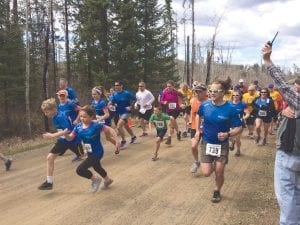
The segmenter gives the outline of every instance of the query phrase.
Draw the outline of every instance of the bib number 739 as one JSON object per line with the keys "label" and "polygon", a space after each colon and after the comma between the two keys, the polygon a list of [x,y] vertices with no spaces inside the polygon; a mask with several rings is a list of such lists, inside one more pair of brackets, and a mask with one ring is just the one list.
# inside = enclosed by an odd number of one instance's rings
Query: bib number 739
{"label": "bib number 739", "polygon": [[213,144],[211,144],[207,143],[206,148],[206,155],[209,155],[219,157],[221,156],[221,145]]}

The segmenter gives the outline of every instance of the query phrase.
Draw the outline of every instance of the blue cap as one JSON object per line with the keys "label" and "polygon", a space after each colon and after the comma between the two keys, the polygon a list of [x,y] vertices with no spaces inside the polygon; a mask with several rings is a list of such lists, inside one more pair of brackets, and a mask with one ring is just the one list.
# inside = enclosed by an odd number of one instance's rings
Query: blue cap
{"label": "blue cap", "polygon": [[274,88],[274,84],[270,83],[268,86],[268,88]]}

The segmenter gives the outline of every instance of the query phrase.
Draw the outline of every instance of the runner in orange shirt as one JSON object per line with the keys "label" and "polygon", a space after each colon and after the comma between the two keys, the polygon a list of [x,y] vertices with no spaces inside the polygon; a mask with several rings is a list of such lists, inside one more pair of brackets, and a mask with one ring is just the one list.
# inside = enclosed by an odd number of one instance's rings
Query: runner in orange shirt
{"label": "runner in orange shirt", "polygon": [[[197,112],[201,104],[201,102],[203,102],[207,100],[207,95],[206,97],[207,91],[207,87],[203,84],[199,83],[198,85],[193,88],[194,93],[194,97],[190,100],[191,106],[191,113],[190,120],[189,124],[191,125],[191,130],[192,146],[191,148],[194,159],[194,163],[192,164],[191,169],[190,168],[191,173],[196,173],[200,165],[200,162],[198,156],[198,145],[201,138],[201,136],[197,138],[195,138],[196,128],[197,127],[196,120]],[[201,125],[200,123],[200,127],[201,129]]]}

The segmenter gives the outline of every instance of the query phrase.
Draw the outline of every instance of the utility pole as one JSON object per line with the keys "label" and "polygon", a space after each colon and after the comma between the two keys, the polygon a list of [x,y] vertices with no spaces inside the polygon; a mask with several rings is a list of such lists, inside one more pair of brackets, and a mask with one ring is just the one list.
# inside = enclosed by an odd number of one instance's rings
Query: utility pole
{"label": "utility pole", "polygon": [[191,37],[187,36],[187,44],[186,59],[187,75],[187,79],[186,83],[189,85],[191,84],[190,81],[191,81],[190,72],[189,66],[190,62],[189,63],[190,59],[190,56],[189,58],[190,53],[189,48],[190,42],[190,38]]}
{"label": "utility pole", "polygon": [[190,0],[192,5],[192,58],[191,71],[192,69],[191,74],[191,83],[193,83],[194,79],[195,57],[195,36],[194,19],[194,0]]}
{"label": "utility pole", "polygon": [[26,66],[25,85],[25,96],[26,114],[26,119],[28,131],[28,135],[31,139],[32,137],[31,121],[30,106],[30,97],[29,93],[30,89],[30,62],[29,37],[29,14],[30,0],[26,0],[26,28],[25,26],[26,32]]}

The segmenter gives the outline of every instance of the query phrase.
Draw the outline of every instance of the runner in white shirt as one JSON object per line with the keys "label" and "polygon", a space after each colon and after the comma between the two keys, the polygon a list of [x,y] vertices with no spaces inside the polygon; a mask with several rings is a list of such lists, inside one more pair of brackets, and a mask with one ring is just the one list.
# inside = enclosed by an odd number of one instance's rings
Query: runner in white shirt
{"label": "runner in white shirt", "polygon": [[138,112],[139,122],[140,120],[140,125],[142,129],[142,134],[139,136],[142,137],[147,135],[146,129],[146,125],[149,121],[150,118],[152,114],[152,104],[155,100],[155,98],[151,92],[145,88],[145,84],[144,82],[140,82],[138,86],[139,89],[136,95],[137,100],[135,104],[136,108],[136,109],[140,110]]}

